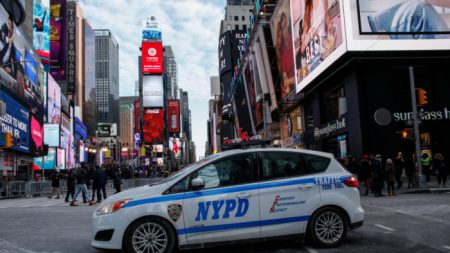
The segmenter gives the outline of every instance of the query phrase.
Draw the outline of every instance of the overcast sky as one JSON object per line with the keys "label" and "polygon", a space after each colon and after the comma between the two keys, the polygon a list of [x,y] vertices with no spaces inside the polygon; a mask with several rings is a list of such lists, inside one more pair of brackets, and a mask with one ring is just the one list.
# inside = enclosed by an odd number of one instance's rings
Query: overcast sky
{"label": "overcast sky", "polygon": [[192,132],[196,147],[197,156],[204,156],[204,148],[207,137],[206,123],[208,116],[208,100],[210,96],[210,76],[218,75],[218,54],[217,50],[220,25],[220,20],[224,18],[226,1],[222,0],[80,0],[84,15],[94,29],[110,29],[119,44],[120,96],[129,96],[134,95],[134,88],[135,82],[138,78],[138,64],[137,59],[141,40],[142,22],[145,18],[155,16],[160,23],[163,39],[163,45],[171,45],[176,59],[178,70],[178,87],[189,92],[189,103],[192,114]]}

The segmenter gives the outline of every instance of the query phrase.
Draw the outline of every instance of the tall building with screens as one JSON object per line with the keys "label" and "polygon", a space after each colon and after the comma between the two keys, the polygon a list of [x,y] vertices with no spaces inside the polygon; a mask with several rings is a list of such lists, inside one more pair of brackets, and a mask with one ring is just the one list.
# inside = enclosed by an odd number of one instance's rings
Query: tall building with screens
{"label": "tall building with screens", "polygon": [[97,123],[119,123],[119,45],[111,32],[107,29],[94,30],[95,34],[95,60],[96,100],[97,104],[96,113],[96,117]]}
{"label": "tall building with screens", "polygon": [[178,97],[177,92],[178,88],[177,79],[177,64],[171,46],[164,46],[163,58],[164,64],[164,75],[166,76],[165,81],[166,81],[167,97],[169,99],[177,99]]}

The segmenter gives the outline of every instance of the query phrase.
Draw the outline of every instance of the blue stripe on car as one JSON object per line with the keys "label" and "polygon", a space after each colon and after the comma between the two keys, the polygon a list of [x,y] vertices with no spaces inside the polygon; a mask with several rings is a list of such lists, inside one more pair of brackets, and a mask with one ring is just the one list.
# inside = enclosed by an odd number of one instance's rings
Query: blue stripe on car
{"label": "blue stripe on car", "polygon": [[269,220],[253,221],[236,223],[226,224],[215,225],[209,226],[195,227],[180,229],[176,230],[178,235],[190,234],[195,233],[208,232],[233,229],[246,228],[262,226],[267,226],[283,224],[287,223],[307,221],[309,218],[309,216],[297,216],[293,217],[274,219]]}
{"label": "blue stripe on car", "polygon": [[250,185],[247,185],[231,187],[201,191],[183,193],[177,194],[167,195],[156,197],[138,200],[131,201],[124,206],[123,208],[146,204],[157,203],[168,201],[180,200],[187,199],[210,196],[215,195],[230,193],[253,190],[269,188],[286,186],[293,185],[311,183],[315,183],[315,178],[307,178],[305,179],[298,179],[286,181],[276,182],[255,183]]}
{"label": "blue stripe on car", "polygon": [[[316,183],[314,178],[305,178],[301,179],[297,179],[285,181],[279,181],[258,183],[254,183],[249,185],[245,185],[214,189],[176,194],[165,195],[161,196],[143,199],[130,201],[122,208],[126,208],[140,205],[170,201],[196,198],[230,193],[253,190],[270,188],[287,186],[292,185],[298,185],[310,183]],[[342,176],[341,179],[344,180],[350,176]]]}

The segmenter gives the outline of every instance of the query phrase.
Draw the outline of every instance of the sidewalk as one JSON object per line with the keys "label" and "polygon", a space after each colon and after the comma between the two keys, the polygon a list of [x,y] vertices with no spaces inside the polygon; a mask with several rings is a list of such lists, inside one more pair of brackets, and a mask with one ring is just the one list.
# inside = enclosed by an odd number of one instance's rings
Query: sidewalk
{"label": "sidewalk", "polygon": [[[408,182],[407,178],[402,178],[403,186],[403,187],[399,189],[395,189],[396,194],[409,194],[432,193],[445,193],[450,192],[450,182],[448,179],[447,183],[447,187],[443,188],[438,185],[436,176],[431,176],[431,178],[430,182],[425,182],[425,177],[423,180],[420,187],[408,188],[410,189],[407,188]],[[360,192],[361,196],[363,196],[365,192],[365,187],[364,183],[360,182]],[[386,195],[387,193],[387,185],[385,181],[384,183],[384,187],[382,191],[382,193]],[[395,183],[395,187],[397,187],[397,183]],[[373,194],[369,194],[369,196],[373,196]]]}

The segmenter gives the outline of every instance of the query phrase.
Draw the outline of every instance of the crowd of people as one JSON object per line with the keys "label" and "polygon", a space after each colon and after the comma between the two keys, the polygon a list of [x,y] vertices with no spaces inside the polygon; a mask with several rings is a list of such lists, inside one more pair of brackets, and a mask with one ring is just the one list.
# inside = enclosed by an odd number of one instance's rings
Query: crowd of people
{"label": "crowd of people", "polygon": [[[364,154],[359,164],[354,157],[349,156],[341,161],[351,173],[358,175],[359,181],[363,183],[364,191],[364,195],[372,194],[376,197],[384,196],[383,189],[387,188],[387,196],[396,196],[396,189],[401,189],[404,185],[403,178],[407,177],[407,188],[413,188],[418,186],[418,166],[416,165],[414,155],[404,155],[401,151],[393,158],[388,158],[384,159],[380,154]],[[422,166],[422,172],[428,183],[431,179],[431,175],[437,175],[437,182],[439,187],[447,187],[446,183],[449,170],[449,165],[444,157],[441,153],[437,153],[432,157],[425,152],[420,159]]]}

